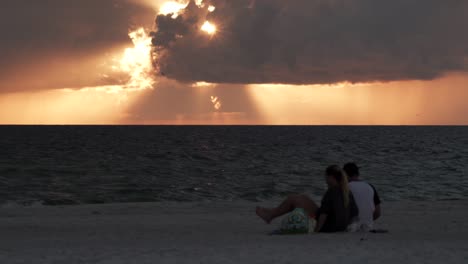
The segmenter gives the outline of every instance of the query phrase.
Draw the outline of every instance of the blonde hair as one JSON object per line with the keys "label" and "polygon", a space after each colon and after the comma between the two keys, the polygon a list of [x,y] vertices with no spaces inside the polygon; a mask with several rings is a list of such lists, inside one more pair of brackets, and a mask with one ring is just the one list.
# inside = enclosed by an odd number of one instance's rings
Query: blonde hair
{"label": "blonde hair", "polygon": [[346,172],[336,165],[334,165],[327,168],[326,173],[329,176],[331,176],[335,178],[335,179],[338,183],[341,190],[343,194],[343,199],[345,208],[349,207],[350,201],[350,192],[348,182],[348,178]]}
{"label": "blonde hair", "polygon": [[349,206],[350,202],[350,191],[349,186],[348,177],[345,171],[343,169],[342,171],[342,179],[340,185],[341,189],[343,193],[344,199],[344,203],[346,209]]}

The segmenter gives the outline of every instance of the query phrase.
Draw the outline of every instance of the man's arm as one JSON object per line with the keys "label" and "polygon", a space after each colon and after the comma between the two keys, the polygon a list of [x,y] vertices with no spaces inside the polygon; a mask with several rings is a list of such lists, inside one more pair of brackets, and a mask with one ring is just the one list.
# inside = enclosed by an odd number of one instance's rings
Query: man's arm
{"label": "man's arm", "polygon": [[374,221],[380,218],[381,216],[381,200],[375,187],[371,184],[370,185],[374,191],[374,201],[375,209],[373,215],[373,219]]}
{"label": "man's arm", "polygon": [[318,218],[317,222],[314,232],[320,232],[320,231],[323,227],[325,223],[328,216],[327,214],[320,214],[319,219]]}
{"label": "man's arm", "polygon": [[375,208],[373,215],[373,219],[374,221],[380,218],[381,214],[381,209],[380,204],[378,205],[376,205]]}

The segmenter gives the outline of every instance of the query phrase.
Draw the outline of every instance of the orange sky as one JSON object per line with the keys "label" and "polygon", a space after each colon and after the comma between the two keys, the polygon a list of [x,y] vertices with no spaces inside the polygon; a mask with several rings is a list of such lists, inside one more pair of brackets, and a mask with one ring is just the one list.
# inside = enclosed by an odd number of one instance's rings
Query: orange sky
{"label": "orange sky", "polygon": [[[0,124],[218,124],[331,125],[425,125],[468,124],[467,90],[468,76],[454,74],[432,81],[409,81],[369,84],[345,84],[325,86],[261,85],[239,86],[207,85],[193,86],[179,84],[173,81],[159,80],[154,90],[136,91],[126,91],[117,86],[83,88],[75,90],[62,89],[33,92],[7,93],[0,94]],[[220,110],[215,110],[210,96],[217,96],[221,106]]]}

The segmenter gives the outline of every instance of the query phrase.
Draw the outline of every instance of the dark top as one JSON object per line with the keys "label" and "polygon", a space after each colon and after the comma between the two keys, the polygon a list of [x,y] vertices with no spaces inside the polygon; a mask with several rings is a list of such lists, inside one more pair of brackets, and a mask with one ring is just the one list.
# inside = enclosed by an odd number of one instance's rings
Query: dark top
{"label": "dark top", "polygon": [[346,208],[344,205],[344,199],[342,190],[338,187],[334,187],[329,189],[328,190],[322,200],[321,206],[317,215],[317,221],[320,214],[327,214],[327,218],[320,232],[341,232],[346,230],[352,219],[358,215],[358,208],[350,191],[349,196],[349,204]]}

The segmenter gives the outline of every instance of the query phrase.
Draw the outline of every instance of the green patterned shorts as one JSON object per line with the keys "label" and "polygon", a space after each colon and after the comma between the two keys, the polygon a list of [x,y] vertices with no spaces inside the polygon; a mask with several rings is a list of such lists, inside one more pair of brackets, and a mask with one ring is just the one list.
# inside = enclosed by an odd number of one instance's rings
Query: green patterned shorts
{"label": "green patterned shorts", "polygon": [[280,227],[279,234],[305,234],[309,233],[309,219],[308,215],[303,208],[296,208],[296,209],[287,215],[285,217],[282,221]]}

